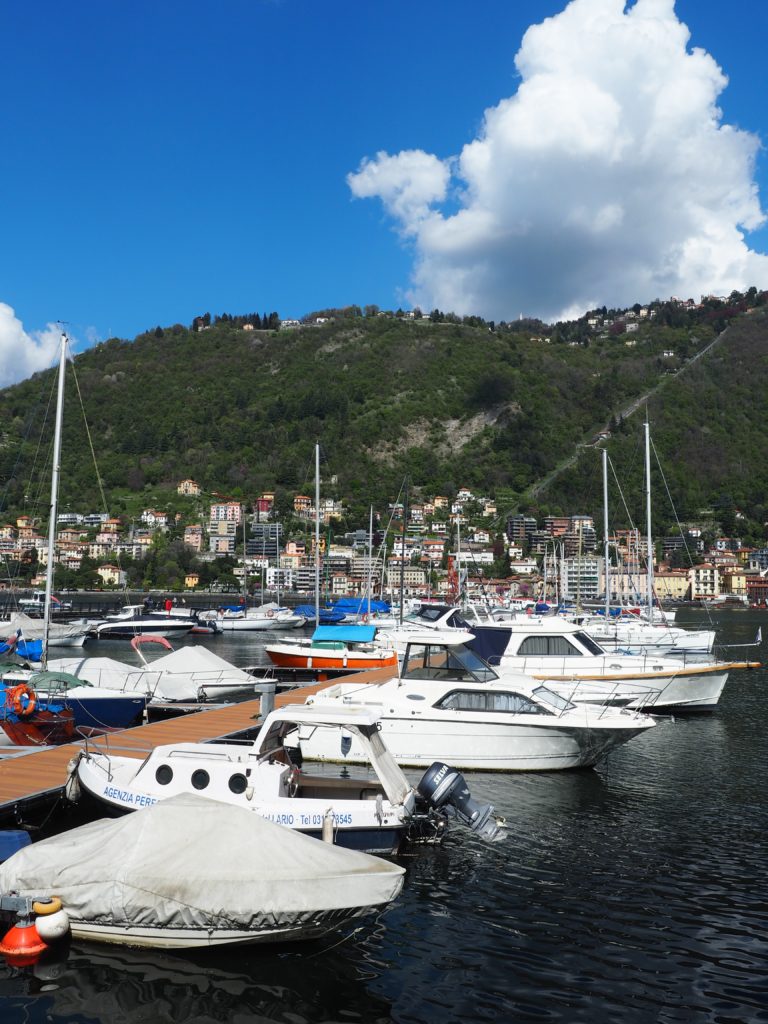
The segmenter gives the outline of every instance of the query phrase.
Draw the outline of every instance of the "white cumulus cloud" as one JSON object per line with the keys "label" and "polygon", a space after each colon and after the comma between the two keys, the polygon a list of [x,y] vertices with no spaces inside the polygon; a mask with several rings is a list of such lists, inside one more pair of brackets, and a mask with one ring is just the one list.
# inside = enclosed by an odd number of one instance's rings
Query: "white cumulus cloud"
{"label": "white cumulus cloud", "polygon": [[[485,112],[480,134],[455,157],[443,159],[418,150],[366,159],[347,180],[355,197],[378,197],[413,246],[415,259],[409,299],[423,307],[509,320],[522,313],[553,320],[599,305],[619,306],[674,295],[686,297],[768,285],[768,257],[749,249],[744,233],[765,222],[753,174],[759,138],[723,122],[717,101],[728,81],[714,59],[700,48],[689,48],[690,32],[675,14],[673,0],[572,0],[561,13],[527,29],[515,61],[520,80],[516,93]],[[449,196],[455,205],[450,213],[439,208]]]}
{"label": "white cumulus cloud", "polygon": [[5,387],[29,377],[33,373],[50,367],[56,359],[62,330],[56,324],[48,324],[44,330],[29,333],[25,331],[21,322],[16,316],[14,310],[7,304],[0,302],[0,387]]}

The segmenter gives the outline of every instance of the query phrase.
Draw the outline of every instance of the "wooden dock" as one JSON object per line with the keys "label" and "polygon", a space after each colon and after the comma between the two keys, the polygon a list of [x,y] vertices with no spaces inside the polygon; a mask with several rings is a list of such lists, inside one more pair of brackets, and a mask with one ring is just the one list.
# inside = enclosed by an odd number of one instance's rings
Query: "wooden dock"
{"label": "wooden dock", "polygon": [[[210,709],[203,708],[197,712],[108,734],[94,740],[100,749],[128,756],[143,757],[159,745],[177,742],[207,742],[245,734],[258,728],[260,723],[260,698]],[[61,798],[68,778],[68,764],[85,746],[85,739],[66,744],[39,748],[28,753],[26,748],[18,748],[20,755],[0,759],[0,828],[24,822],[26,812],[51,806]],[[276,707],[304,702],[307,697],[333,684],[326,681],[278,694],[274,702]],[[391,677],[391,669],[377,669],[344,677],[345,682],[380,682]]]}

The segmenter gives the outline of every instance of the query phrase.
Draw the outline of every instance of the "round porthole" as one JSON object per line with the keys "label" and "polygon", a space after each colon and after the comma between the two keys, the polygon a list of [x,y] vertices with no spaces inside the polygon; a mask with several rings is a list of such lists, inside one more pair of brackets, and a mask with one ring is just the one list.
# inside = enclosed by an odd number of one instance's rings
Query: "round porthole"
{"label": "round porthole", "polygon": [[244,792],[247,787],[247,779],[243,774],[238,773],[231,776],[229,780],[229,790],[235,794],[240,794]]}
{"label": "round porthole", "polygon": [[173,780],[173,771],[170,766],[166,764],[162,764],[157,768],[155,775],[156,781],[161,785],[167,785]]}
{"label": "round porthole", "polygon": [[197,790],[201,790],[207,787],[210,781],[209,773],[201,768],[192,773],[191,780],[192,786]]}

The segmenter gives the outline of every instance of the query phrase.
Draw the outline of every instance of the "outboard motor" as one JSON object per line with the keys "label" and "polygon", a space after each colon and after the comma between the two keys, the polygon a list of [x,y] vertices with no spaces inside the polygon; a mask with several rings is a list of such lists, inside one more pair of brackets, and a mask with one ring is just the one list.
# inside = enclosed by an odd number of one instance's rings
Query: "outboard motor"
{"label": "outboard motor", "polygon": [[479,803],[472,798],[463,776],[459,771],[442,762],[434,762],[425,773],[416,787],[417,791],[431,807],[442,810],[447,814],[454,816],[473,831],[485,839],[494,840],[499,832],[500,824],[494,813],[493,805]]}

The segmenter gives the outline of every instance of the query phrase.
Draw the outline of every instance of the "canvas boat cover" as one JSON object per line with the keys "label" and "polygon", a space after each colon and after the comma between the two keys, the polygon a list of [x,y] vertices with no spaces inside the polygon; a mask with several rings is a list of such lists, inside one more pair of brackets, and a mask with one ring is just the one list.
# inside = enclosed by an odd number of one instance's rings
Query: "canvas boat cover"
{"label": "canvas boat cover", "polygon": [[243,930],[257,934],[349,918],[386,905],[396,898],[403,885],[404,868],[381,859],[332,845],[271,822],[252,812],[193,794],[182,794],[118,819],[102,819],[24,848],[0,866],[0,892],[39,897],[59,896],[77,935],[77,923],[102,926],[111,931],[125,927],[218,931]]}
{"label": "canvas boat cover", "polygon": [[222,689],[229,687],[236,689],[256,684],[254,678],[247,672],[234,666],[205,647],[192,646],[180,648],[154,660],[147,667],[130,665],[112,658],[64,658],[49,662],[49,670],[68,672],[95,685],[121,690],[137,691],[170,700],[196,700],[199,689],[207,684]]}

